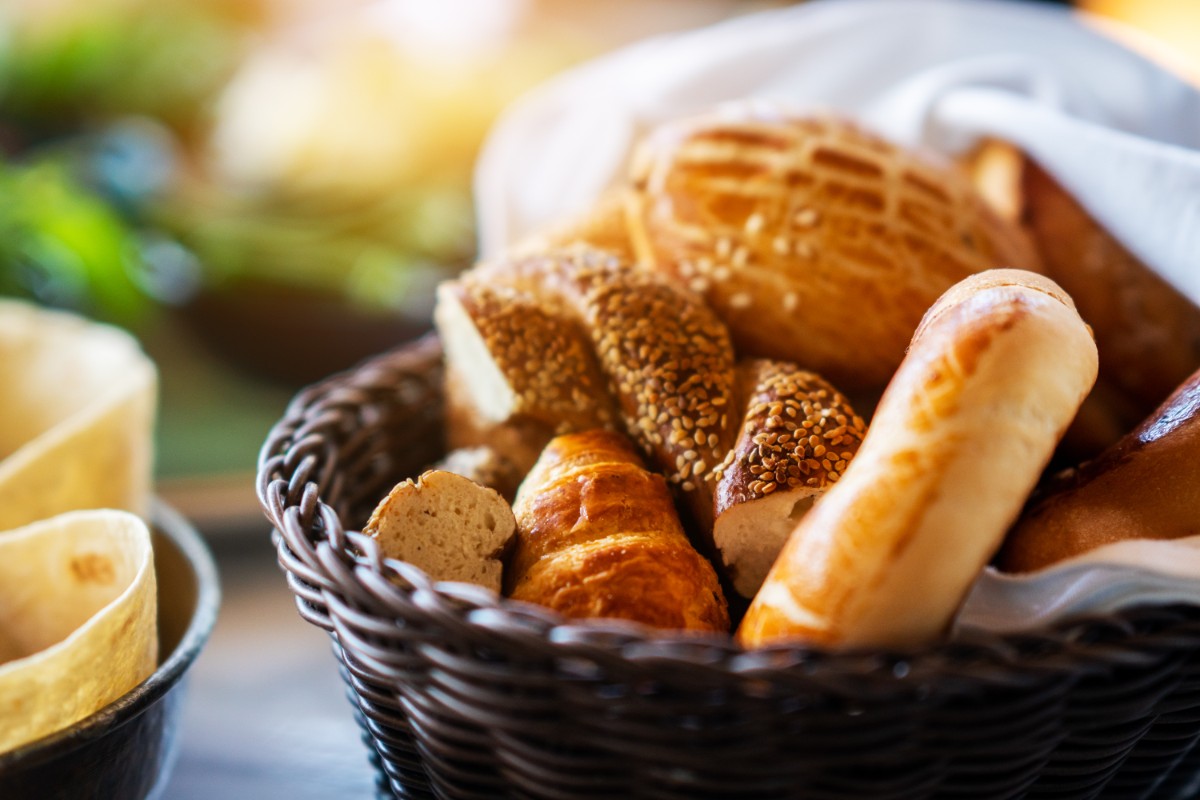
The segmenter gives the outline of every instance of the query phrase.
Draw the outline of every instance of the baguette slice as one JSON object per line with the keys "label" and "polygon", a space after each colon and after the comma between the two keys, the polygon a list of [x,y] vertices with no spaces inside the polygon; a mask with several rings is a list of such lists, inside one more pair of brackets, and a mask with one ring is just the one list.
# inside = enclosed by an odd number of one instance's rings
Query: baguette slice
{"label": "baguette slice", "polygon": [[386,557],[408,562],[424,570],[434,581],[459,581],[473,583],[499,592],[502,584],[502,556],[514,535],[516,524],[510,506],[497,492],[451,472],[432,470],[424,473],[416,481],[408,480],[398,483],[374,511],[363,531],[377,540]]}

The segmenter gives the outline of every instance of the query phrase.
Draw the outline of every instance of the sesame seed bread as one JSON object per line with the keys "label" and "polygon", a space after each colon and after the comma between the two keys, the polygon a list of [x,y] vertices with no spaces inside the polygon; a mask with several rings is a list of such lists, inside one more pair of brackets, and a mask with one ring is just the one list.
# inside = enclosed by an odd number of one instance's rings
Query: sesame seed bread
{"label": "sesame seed bread", "polygon": [[551,441],[518,492],[514,507],[518,533],[505,584],[511,598],[541,604],[573,618],[620,618],[668,629],[728,632],[728,612],[713,566],[692,548],[681,526],[664,478],[645,469],[626,437],[612,431],[597,430],[558,437]]}
{"label": "sesame seed bread", "polygon": [[1001,543],[1096,376],[1097,356],[1092,336],[1065,293],[1048,279],[1020,270],[995,270],[970,277],[950,289],[925,315],[896,374],[886,390],[857,455],[842,476],[795,528],[739,626],[738,639],[749,647],[789,639],[829,647],[909,647],[942,636],[975,577]]}
{"label": "sesame seed bread", "polygon": [[974,272],[997,267],[1038,268],[1038,259],[1022,229],[992,211],[957,167],[907,152],[843,120],[823,117],[792,117],[753,106],[661,125],[640,144],[630,169],[629,233],[639,262],[680,279],[702,294],[728,326],[740,355],[785,359],[820,373],[847,391],[881,388],[893,374],[924,311],[951,285]]}
{"label": "sesame seed bread", "polygon": [[[539,454],[541,448],[555,433],[612,426],[616,419],[615,408],[604,389],[606,381],[593,350],[592,339],[578,322],[537,294],[520,292],[501,281],[491,281],[468,274],[459,280],[439,285],[435,317],[446,355],[447,364],[455,373],[451,403],[466,402],[461,414],[476,418],[476,424],[490,426],[518,422],[523,436],[530,440],[520,460]],[[455,448],[481,443],[454,438],[451,443]],[[520,465],[527,471],[532,459]]]}
{"label": "sesame seed bread", "polygon": [[1132,539],[1170,539],[1200,534],[1200,477],[1196,455],[1200,452],[1200,370],[1183,383],[1149,418],[1094,460],[1056,476],[1031,505],[1006,540],[999,559],[1000,568],[1014,572],[1034,571],[1108,543]]}
{"label": "sesame seed bread", "polygon": [[436,581],[459,581],[477,584],[499,592],[502,584],[502,556],[515,534],[515,520],[510,506],[496,491],[479,485],[465,477],[444,471],[425,471],[416,481],[407,480],[398,484],[376,508],[363,531],[375,539],[386,557],[408,562],[422,569]]}
{"label": "sesame seed bread", "polygon": [[748,598],[753,597],[797,522],[823,493],[838,480],[857,451],[866,427],[844,396],[817,375],[783,361],[752,360],[738,365],[739,394],[746,399],[738,404],[746,410],[737,440],[721,467],[716,493],[713,537],[736,593]]}
{"label": "sesame seed bread", "polygon": [[[727,330],[701,299],[662,275],[641,270],[611,254],[584,247],[484,263],[439,290],[435,319],[445,347],[448,369],[459,377],[447,387],[450,405],[498,427],[534,420],[541,430],[525,431],[542,444],[552,435],[601,427],[617,427],[629,435],[650,463],[678,492],[703,531],[711,533],[716,469],[732,447],[740,421],[731,414],[735,359]],[[507,315],[512,324],[493,324],[499,315]],[[476,298],[505,298],[492,306]]]}

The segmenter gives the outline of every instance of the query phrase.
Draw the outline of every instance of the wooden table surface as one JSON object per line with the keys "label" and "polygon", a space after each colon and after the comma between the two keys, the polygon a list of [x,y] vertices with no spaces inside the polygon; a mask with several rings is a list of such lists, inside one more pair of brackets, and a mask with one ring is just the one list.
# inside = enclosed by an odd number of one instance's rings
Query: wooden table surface
{"label": "wooden table surface", "polygon": [[374,776],[325,633],[300,619],[282,573],[277,568],[265,524],[209,537],[222,579],[223,598],[219,619],[209,643],[189,674],[178,761],[162,797],[172,800],[352,800],[374,798]]}

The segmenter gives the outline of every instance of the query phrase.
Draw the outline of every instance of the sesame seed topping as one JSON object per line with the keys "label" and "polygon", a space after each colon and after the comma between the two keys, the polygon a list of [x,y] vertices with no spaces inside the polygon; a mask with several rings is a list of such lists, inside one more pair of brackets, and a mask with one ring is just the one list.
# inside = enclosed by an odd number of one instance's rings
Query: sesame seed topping
{"label": "sesame seed topping", "polygon": [[729,298],[729,305],[735,309],[744,309],[750,306],[752,302],[751,296],[748,293],[740,292],[733,295]]}
{"label": "sesame seed topping", "polygon": [[762,230],[764,223],[764,219],[761,213],[756,212],[747,217],[744,225],[744,229],[747,234],[751,236],[755,236]]}

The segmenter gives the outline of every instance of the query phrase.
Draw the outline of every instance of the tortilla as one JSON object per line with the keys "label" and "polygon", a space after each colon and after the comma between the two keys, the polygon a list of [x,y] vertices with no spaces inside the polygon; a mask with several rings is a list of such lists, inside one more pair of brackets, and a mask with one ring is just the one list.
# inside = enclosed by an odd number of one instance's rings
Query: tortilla
{"label": "tortilla", "polygon": [[20,301],[0,300],[0,532],[72,510],[94,508],[116,508],[142,514],[148,509],[152,466],[152,435],[157,386],[157,372],[134,338],[120,330],[61,312],[48,311]]}
{"label": "tortilla", "polygon": [[39,739],[84,718],[131,690],[153,672],[157,661],[156,586],[149,529],[139,517],[119,510],[76,511],[0,535],[0,634],[15,659],[0,664],[0,753]]}

